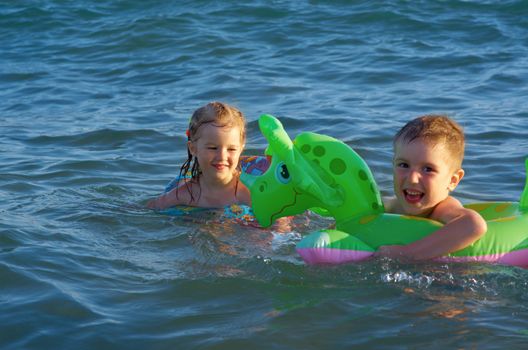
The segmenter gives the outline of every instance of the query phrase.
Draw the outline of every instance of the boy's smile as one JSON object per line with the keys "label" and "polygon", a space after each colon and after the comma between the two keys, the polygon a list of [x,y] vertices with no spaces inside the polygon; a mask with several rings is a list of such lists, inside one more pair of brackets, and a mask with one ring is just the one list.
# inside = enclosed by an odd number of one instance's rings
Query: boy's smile
{"label": "boy's smile", "polygon": [[393,167],[394,177],[394,189],[397,200],[397,210],[402,214],[428,217],[434,209],[436,205],[448,197],[450,192],[454,189],[463,176],[463,171],[459,169],[453,169],[453,163],[444,144],[433,144],[426,142],[422,139],[416,139],[410,142],[402,141],[396,141]]}
{"label": "boy's smile", "polygon": [[408,190],[403,190],[403,191],[406,201],[412,204],[418,203],[423,197],[424,195],[422,192],[418,191],[411,190],[407,189]]}

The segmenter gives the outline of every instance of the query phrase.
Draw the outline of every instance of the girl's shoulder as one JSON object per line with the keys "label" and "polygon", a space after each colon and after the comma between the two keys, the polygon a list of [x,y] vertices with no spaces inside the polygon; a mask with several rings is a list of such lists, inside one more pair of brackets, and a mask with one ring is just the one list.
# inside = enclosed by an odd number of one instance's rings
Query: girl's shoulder
{"label": "girl's shoulder", "polygon": [[192,205],[196,207],[200,191],[198,182],[189,175],[184,176],[178,176],[172,180],[168,183],[164,190],[164,194],[173,195],[176,200],[175,205]]}
{"label": "girl's shoulder", "polygon": [[236,194],[237,203],[250,206],[251,204],[251,195],[249,190],[239,179],[238,188]]}

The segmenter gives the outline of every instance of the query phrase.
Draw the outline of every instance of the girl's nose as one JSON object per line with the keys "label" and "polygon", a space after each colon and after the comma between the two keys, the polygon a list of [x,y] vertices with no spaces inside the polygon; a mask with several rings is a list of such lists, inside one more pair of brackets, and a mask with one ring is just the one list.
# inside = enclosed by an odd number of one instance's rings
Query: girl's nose
{"label": "girl's nose", "polygon": [[227,149],[225,149],[219,148],[218,151],[217,156],[221,159],[223,160],[227,159],[227,155],[228,153]]}

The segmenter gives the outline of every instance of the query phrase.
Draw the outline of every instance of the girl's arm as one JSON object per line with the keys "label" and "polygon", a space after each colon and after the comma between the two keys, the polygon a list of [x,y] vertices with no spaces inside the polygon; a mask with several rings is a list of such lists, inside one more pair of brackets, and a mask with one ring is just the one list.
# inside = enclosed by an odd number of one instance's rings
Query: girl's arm
{"label": "girl's arm", "polygon": [[159,210],[165,209],[171,207],[182,204],[181,200],[177,198],[182,196],[177,196],[177,192],[180,188],[175,188],[170,191],[161,195],[155,199],[151,200],[146,204],[147,208]]}

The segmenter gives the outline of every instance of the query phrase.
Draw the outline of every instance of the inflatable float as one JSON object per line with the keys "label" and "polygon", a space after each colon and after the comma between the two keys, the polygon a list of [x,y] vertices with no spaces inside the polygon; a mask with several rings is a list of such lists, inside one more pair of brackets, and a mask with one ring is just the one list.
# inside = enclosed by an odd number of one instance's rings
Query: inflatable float
{"label": "inflatable float", "polygon": [[[272,158],[267,171],[258,176],[243,172],[240,179],[250,189],[254,215],[263,227],[269,226],[279,217],[297,215],[311,208],[320,213],[324,213],[335,218],[335,228],[314,232],[304,237],[297,245],[296,250],[307,264],[336,264],[361,261],[370,258],[379,246],[408,244],[424,237],[441,227],[441,223],[423,218],[385,213],[379,190],[370,169],[365,162],[354,150],[344,143],[328,136],[307,132],[301,133],[292,141],[277,118],[269,115],[262,115],[259,120],[259,128],[269,143],[266,154]],[[487,222],[488,232],[470,246],[440,258],[441,261],[469,262],[485,262],[528,267],[528,180],[519,202],[487,202],[464,205],[482,214]],[[528,159],[525,166],[528,172]]]}

